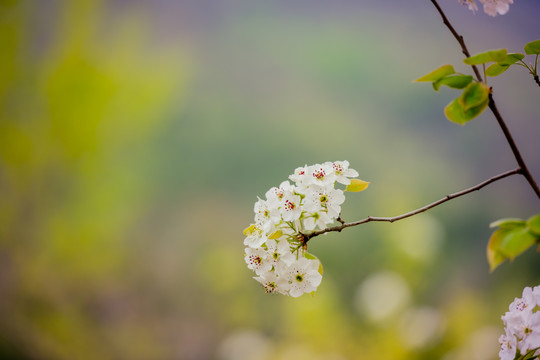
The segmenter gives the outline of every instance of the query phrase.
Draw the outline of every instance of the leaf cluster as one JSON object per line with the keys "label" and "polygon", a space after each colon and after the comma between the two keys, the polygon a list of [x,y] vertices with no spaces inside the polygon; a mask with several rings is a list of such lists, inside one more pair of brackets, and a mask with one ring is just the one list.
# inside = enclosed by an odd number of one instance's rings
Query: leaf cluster
{"label": "leaf cluster", "polygon": [[499,228],[492,234],[487,247],[487,257],[490,267],[491,272],[507,259],[511,261],[517,256],[524,252],[531,246],[540,244],[540,213],[531,217],[527,220],[512,218],[501,219],[490,224],[490,228]]}
{"label": "leaf cluster", "polygon": [[447,105],[444,111],[447,118],[451,121],[462,125],[471,120],[482,113],[489,103],[489,96],[490,90],[488,86],[480,82],[474,81],[472,76],[456,73],[452,65],[444,65],[414,81],[419,82],[431,82],[435,91],[438,91],[440,87],[444,85],[456,89],[463,89],[462,94]]}
{"label": "leaf cluster", "polygon": [[[434,90],[439,91],[440,87],[444,85],[451,88],[463,90],[462,94],[447,105],[444,111],[446,117],[453,122],[462,125],[473,119],[479,115],[485,110],[489,103],[489,95],[491,91],[485,82],[481,81],[475,81],[471,75],[467,75],[456,73],[452,65],[447,64],[442,66],[427,74],[415,80],[415,82],[431,82]],[[508,53],[506,49],[490,50],[471,56],[463,60],[465,64],[472,66],[481,65],[484,67],[484,77],[494,77],[504,73],[511,65],[518,65],[526,67],[533,76],[537,76],[537,66],[539,61],[540,49],[540,40],[536,40],[525,45],[524,50],[527,55],[536,55],[534,63],[529,66],[523,60],[526,56],[520,53]],[[492,63],[486,69],[485,64]]]}

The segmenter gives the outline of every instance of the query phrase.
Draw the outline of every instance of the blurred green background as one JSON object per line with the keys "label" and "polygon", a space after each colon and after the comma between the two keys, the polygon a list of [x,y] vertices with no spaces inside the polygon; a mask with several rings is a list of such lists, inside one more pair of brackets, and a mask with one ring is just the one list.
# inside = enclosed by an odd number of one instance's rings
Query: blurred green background
{"label": "blurred green background", "polygon": [[[503,331],[500,317],[523,287],[540,284],[539,255],[533,249],[489,275],[485,252],[492,221],[505,217],[528,217],[539,210],[539,202],[521,177],[512,177],[425,213],[396,223],[372,223],[312,240],[310,250],[322,260],[326,272],[316,295],[297,298],[266,295],[244,263],[242,230],[253,220],[253,203],[300,165],[347,159],[371,185],[367,191],[347,196],[342,217],[350,222],[367,216],[396,216],[517,166],[494,119],[487,113],[463,127],[445,121],[442,108],[458,93],[447,88],[435,94],[429,85],[410,82],[444,63],[452,63],[462,72],[460,50],[429,1],[277,0],[32,1],[0,0],[0,359],[157,359],[283,360],[410,359],[478,360],[497,359],[498,337]],[[538,0],[518,0],[505,16],[474,15],[454,0],[440,2],[473,53],[501,46],[518,52],[525,43],[540,37]],[[540,126],[538,112],[540,91],[526,72],[514,67],[498,79],[490,79],[498,105],[536,178],[540,180]]]}

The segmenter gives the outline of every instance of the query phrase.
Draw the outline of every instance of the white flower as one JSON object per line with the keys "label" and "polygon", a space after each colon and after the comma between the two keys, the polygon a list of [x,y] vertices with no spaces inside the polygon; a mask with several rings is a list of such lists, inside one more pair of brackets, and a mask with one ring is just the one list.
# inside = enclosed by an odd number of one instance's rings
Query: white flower
{"label": "white flower", "polygon": [[322,230],[329,224],[333,222],[333,219],[324,211],[316,211],[311,213],[305,214],[304,222],[304,226],[306,230],[315,230],[315,226]]}
{"label": "white flower", "polygon": [[265,273],[260,276],[253,278],[263,285],[264,288],[266,293],[277,293],[286,294],[286,292],[279,287],[278,282],[278,278],[275,272],[274,271],[270,271]]}
{"label": "white flower", "polygon": [[510,312],[519,312],[532,311],[537,304],[533,295],[532,287],[525,287],[522,294],[522,298],[516,298],[509,306]]}
{"label": "white flower", "polygon": [[535,312],[524,320],[519,330],[516,334],[519,339],[521,339],[518,344],[518,347],[521,353],[521,354],[525,354],[529,351],[536,348],[540,347],[540,312]]}
{"label": "white flower", "polygon": [[328,186],[333,187],[337,177],[334,170],[331,165],[327,164],[317,164],[312,166],[308,167],[308,172],[307,183],[308,185],[313,184],[324,188]]}
{"label": "white flower", "polygon": [[297,187],[303,190],[309,185],[308,181],[308,167],[306,164],[304,167],[300,167],[296,168],[293,174],[289,176],[290,181],[294,181]]}
{"label": "white flower", "polygon": [[529,287],[524,288],[522,298],[515,298],[513,302],[509,305],[509,310],[501,317],[505,326],[505,334],[499,340],[501,346],[501,350],[499,354],[502,360],[513,360],[516,354],[516,348],[520,356],[527,354],[530,351],[540,347],[540,311],[535,311],[538,304],[538,296],[540,292],[540,286],[533,289]]}
{"label": "white flower", "polygon": [[305,203],[306,201],[305,210],[312,212],[316,212],[326,210],[329,216],[333,219],[337,218],[341,210],[340,205],[345,201],[345,197],[342,190],[338,189],[328,188],[324,188],[320,189],[314,188],[316,189],[310,189],[306,194]]}
{"label": "white flower", "polygon": [[264,232],[268,232],[274,224],[279,223],[280,219],[280,216],[276,208],[271,207],[268,201],[260,199],[255,203],[254,207],[255,217],[255,223],[259,225]]}
{"label": "white flower", "polygon": [[282,264],[277,268],[278,272],[278,282],[279,286],[287,290],[290,296],[294,297],[298,297],[305,293],[312,292],[316,290],[322,279],[321,275],[318,271],[320,264],[319,260],[309,260],[304,257],[300,257],[299,259],[289,266]]}
{"label": "white flower", "polygon": [[336,181],[340,183],[345,185],[349,185],[352,181],[348,178],[356,177],[359,175],[357,171],[353,169],[349,169],[349,161],[336,161],[331,163],[325,163],[332,167],[336,176]]}
{"label": "white flower", "polygon": [[265,232],[258,224],[253,224],[244,231],[245,235],[246,233],[246,237],[244,240],[244,245],[254,248],[260,247],[267,239]]}
{"label": "white flower", "polygon": [[460,3],[464,5],[468,5],[469,10],[473,11],[474,12],[478,11],[478,7],[474,0],[459,0]]}
{"label": "white flower", "polygon": [[277,267],[278,263],[282,262],[288,265],[292,264],[295,260],[295,256],[291,251],[290,246],[287,240],[282,240],[278,242],[274,240],[269,240],[266,242],[268,261],[275,267],[273,268]]}
{"label": "white flower", "polygon": [[513,4],[513,0],[479,0],[483,5],[483,9],[485,13],[489,15],[494,17],[498,14],[502,15],[506,14],[509,10],[509,4]]}
{"label": "white flower", "polygon": [[253,224],[243,231],[246,236],[244,243],[247,247],[245,251],[245,261],[250,269],[258,275],[254,278],[264,286],[266,292],[275,292],[296,297],[306,292],[312,292],[316,290],[323,276],[319,273],[320,261],[313,259],[307,259],[304,251],[307,247],[305,231],[313,231],[317,228],[323,230],[339,216],[345,198],[343,190],[335,189],[336,182],[346,185],[351,183],[350,178],[358,176],[357,172],[349,167],[349,161],[336,161],[297,168],[289,178],[294,184],[284,181],[277,187],[273,187],[266,192],[266,199],[259,198],[254,205],[255,218]]}
{"label": "white flower", "polygon": [[283,181],[279,187],[273,187],[267,191],[265,195],[270,207],[277,209],[282,205],[284,197],[289,194],[293,194],[294,188],[288,181]]}
{"label": "white flower", "polygon": [[536,304],[536,305],[540,306],[540,286],[537,286],[532,289],[532,295]]}
{"label": "white flower", "polygon": [[508,334],[504,334],[500,336],[499,340],[500,346],[500,350],[499,355],[501,360],[514,360],[516,352],[516,340],[515,336]]}
{"label": "white flower", "polygon": [[254,270],[258,275],[268,272],[272,269],[272,263],[271,259],[263,248],[251,248],[249,247],[245,249],[246,256],[245,254],[245,261],[250,269]]}
{"label": "white flower", "polygon": [[[478,0],[483,6],[484,12],[489,15],[494,17],[498,14],[502,15],[506,14],[509,10],[509,5],[513,4],[513,0]],[[474,12],[478,11],[478,7],[474,0],[459,0],[460,3],[464,5],[468,5],[469,10]]]}
{"label": "white flower", "polygon": [[282,200],[282,206],[280,210],[281,215],[284,221],[294,221],[299,219],[302,213],[301,200],[300,196],[292,194],[287,194]]}

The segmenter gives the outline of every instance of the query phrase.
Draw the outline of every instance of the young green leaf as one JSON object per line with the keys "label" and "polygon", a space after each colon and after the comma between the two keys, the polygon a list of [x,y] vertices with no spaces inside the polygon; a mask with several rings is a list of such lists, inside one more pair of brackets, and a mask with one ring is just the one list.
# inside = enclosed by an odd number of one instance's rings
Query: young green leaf
{"label": "young green leaf", "polygon": [[462,89],[469,85],[473,81],[473,77],[469,75],[452,75],[440,79],[432,83],[434,90],[438,91],[441,85],[449,86],[447,87],[458,89]]}
{"label": "young green leaf", "polygon": [[503,229],[508,231],[508,232],[502,241],[500,247],[501,252],[507,256],[512,260],[530,247],[535,244],[537,238],[529,232],[528,228],[524,227],[518,227],[510,229]]}
{"label": "young green leaf", "polygon": [[476,107],[471,108],[465,111],[458,98],[455,99],[445,107],[444,113],[449,120],[455,123],[462,125],[476,117],[482,113],[485,109],[489,102],[489,98],[483,103]]}
{"label": "young green leaf", "polygon": [[268,236],[268,239],[273,239],[271,240],[279,239],[283,234],[284,233],[280,230],[278,230],[272,233],[272,234]]}
{"label": "young green leaf", "polygon": [[489,62],[497,62],[501,61],[505,59],[507,53],[507,49],[501,49],[497,50],[491,50],[474,55],[463,60],[464,63],[468,65],[476,65],[483,64]]}
{"label": "young green leaf", "polygon": [[359,192],[363,191],[367,188],[370,183],[359,179],[351,179],[351,184],[347,185],[345,191],[354,192]]}
{"label": "young green leaf", "polygon": [[491,272],[499,265],[507,259],[513,260],[517,256],[525,251],[534,244],[540,242],[540,235],[534,232],[540,229],[540,215],[536,215],[526,221],[521,219],[509,218],[499,220],[490,224],[490,227],[500,227],[492,235],[488,244],[487,251],[487,256]]}
{"label": "young green leaf", "polygon": [[528,218],[527,223],[526,223],[528,228],[531,233],[539,237],[540,237],[540,214]]}
{"label": "young green leaf", "polygon": [[517,218],[504,218],[506,219],[501,219],[493,222],[488,226],[491,228],[499,227],[502,228],[509,228],[522,227],[526,224],[525,220]]}
{"label": "young green leaf", "polygon": [[455,71],[452,65],[443,65],[435,70],[413,81],[418,82],[433,82],[438,80],[449,75],[451,75],[455,73]]}
{"label": "young green leaf", "polygon": [[497,62],[500,65],[511,65],[523,59],[526,56],[520,53],[510,53],[512,54],[507,54],[504,60]]}
{"label": "young green leaf", "polygon": [[487,258],[490,268],[490,272],[494,271],[499,265],[505,261],[508,257],[500,251],[500,246],[506,234],[510,230],[506,229],[497,229],[492,235],[488,243],[487,250]]}
{"label": "young green leaf", "polygon": [[247,236],[248,236],[253,233],[256,228],[256,225],[255,224],[251,224],[250,226],[243,230],[244,235]]}
{"label": "young green leaf", "polygon": [[526,54],[531,55],[533,55],[540,54],[540,39],[538,40],[537,40],[527,43],[524,48]]}
{"label": "young green leaf", "polygon": [[488,99],[489,94],[490,90],[488,86],[483,83],[476,82],[468,85],[465,89],[462,94],[458,99],[458,100],[462,106],[464,111],[471,109],[485,103]]}
{"label": "young green leaf", "polygon": [[493,64],[490,65],[490,66],[486,68],[486,72],[485,72],[487,76],[494,77],[499,75],[505,72],[509,67],[509,65],[501,65],[497,63]]}

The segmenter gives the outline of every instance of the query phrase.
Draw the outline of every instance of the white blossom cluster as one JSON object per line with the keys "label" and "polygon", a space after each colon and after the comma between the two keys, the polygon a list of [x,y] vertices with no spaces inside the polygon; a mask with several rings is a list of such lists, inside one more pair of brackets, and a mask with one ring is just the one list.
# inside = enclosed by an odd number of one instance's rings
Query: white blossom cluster
{"label": "white blossom cluster", "polygon": [[[498,14],[502,15],[506,14],[509,10],[510,4],[513,4],[513,0],[478,0],[483,5],[483,9],[485,13],[489,15],[494,17]],[[459,0],[459,2],[465,5],[468,5],[469,10],[474,11],[472,12],[478,11],[478,6],[474,0]]]}
{"label": "white blossom cluster", "polygon": [[316,290],[322,279],[320,261],[306,251],[307,247],[305,235],[312,231],[324,229],[338,218],[345,198],[343,190],[335,188],[336,183],[349,185],[352,177],[358,176],[357,171],[350,169],[348,161],[336,161],[297,168],[289,178],[293,184],[287,180],[267,191],[264,200],[259,198],[254,207],[255,216],[254,223],[244,230],[246,237],[243,244],[247,246],[245,253],[245,260],[249,269],[255,271],[256,275],[255,279],[260,282],[268,293],[278,293],[296,297]]}
{"label": "white blossom cluster", "polygon": [[499,354],[501,360],[514,360],[515,358],[529,354],[530,358],[540,355],[540,311],[536,311],[538,306],[540,306],[540,285],[533,288],[527,286],[523,291],[522,298],[516,298],[509,306],[509,311],[505,313],[502,317],[505,327],[505,333],[498,339],[501,347]]}

